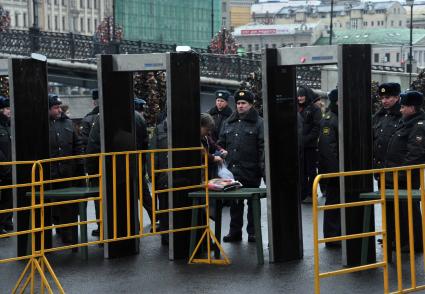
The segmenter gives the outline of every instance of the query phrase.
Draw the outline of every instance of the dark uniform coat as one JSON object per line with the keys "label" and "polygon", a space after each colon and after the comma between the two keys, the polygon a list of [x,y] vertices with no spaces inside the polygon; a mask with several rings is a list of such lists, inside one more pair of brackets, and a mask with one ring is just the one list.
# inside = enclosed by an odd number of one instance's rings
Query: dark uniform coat
{"label": "dark uniform coat", "polygon": [[[421,111],[401,120],[399,125],[389,140],[385,167],[391,167],[406,166],[425,163],[425,113]],[[413,218],[414,234],[415,248],[420,250],[422,247],[422,233],[421,214],[420,207],[418,202],[414,202],[412,212]],[[400,201],[400,238],[402,246],[407,245],[409,240],[408,227],[408,210],[406,202]],[[418,189],[420,184],[419,175],[419,171],[417,170],[412,172],[412,189]],[[399,189],[407,189],[407,182],[405,173],[400,172],[398,177],[399,181]],[[387,223],[389,224],[388,233],[389,239],[394,238],[391,224],[394,224],[393,213],[388,214]],[[393,178],[391,173],[386,173],[386,189],[393,189]]]}
{"label": "dark uniform coat", "polygon": [[[50,120],[49,136],[50,146],[50,157],[53,158],[84,154],[84,149],[81,138],[77,133],[71,120],[64,115],[60,119]],[[70,160],[66,161],[55,162],[51,164],[51,178],[62,178],[74,176],[74,173],[76,169],[76,160]]]}
{"label": "dark uniform coat", "polygon": [[385,166],[385,162],[387,154],[388,142],[391,137],[397,129],[399,122],[401,118],[400,107],[400,103],[395,103],[395,105],[389,109],[382,108],[374,115],[373,120],[373,160],[374,168],[382,168]]}
{"label": "dark uniform coat", "polygon": [[263,120],[255,109],[252,108],[245,116],[241,116],[235,111],[223,124],[217,144],[227,150],[228,154],[226,160],[229,169],[233,174],[235,178],[245,185],[256,186],[257,188],[260,184],[261,178],[264,174],[264,139]]}
{"label": "dark uniform coat", "polygon": [[83,118],[81,122],[80,131],[80,135],[84,146],[86,147],[87,145],[90,132],[95,123],[97,118],[99,115],[99,106],[97,106]]}
{"label": "dark uniform coat", "polygon": [[232,109],[228,106],[223,109],[220,112],[216,106],[212,108],[211,108],[208,113],[213,117],[214,121],[214,128],[211,133],[212,138],[216,143],[219,138],[219,134],[223,123],[232,113]]}

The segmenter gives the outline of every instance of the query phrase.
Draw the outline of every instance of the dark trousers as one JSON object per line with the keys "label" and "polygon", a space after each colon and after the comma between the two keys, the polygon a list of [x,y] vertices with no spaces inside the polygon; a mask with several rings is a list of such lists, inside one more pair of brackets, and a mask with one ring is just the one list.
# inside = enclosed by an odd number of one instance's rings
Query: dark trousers
{"label": "dark trousers", "polygon": [[[324,237],[336,237],[341,235],[341,222],[340,209],[334,209],[330,210],[324,210],[324,216],[323,229]],[[327,185],[324,185],[326,190],[326,201],[325,205],[331,205],[340,203],[340,189],[339,184],[337,180]],[[330,179],[333,180],[335,179]]]}
{"label": "dark trousers", "polygon": [[[12,190],[10,189],[0,190],[0,210],[10,209],[13,208],[13,201]],[[6,224],[11,225],[12,221],[13,213],[4,213],[0,214],[0,228],[3,228]]]}
{"label": "dark trousers", "polygon": [[313,182],[315,178],[317,175],[317,167],[318,155],[317,148],[304,148],[303,168],[304,166],[303,171],[302,176],[303,174],[302,195],[302,200],[312,196],[312,190]]}
{"label": "dark trousers", "polygon": [[[232,202],[230,209],[231,222],[230,223],[230,232],[228,232],[232,235],[242,235],[243,220],[244,208],[244,204],[245,200],[236,200]],[[250,234],[254,234],[254,224],[253,220],[252,201],[248,199],[248,212],[247,217],[248,221],[247,228],[247,233]]]}
{"label": "dark trousers", "polygon": [[[52,213],[53,223],[57,225],[64,224],[74,223],[78,221],[78,204],[66,204],[64,205],[52,206]],[[70,226],[72,227],[67,227],[57,230],[61,235],[63,240],[65,240],[69,243],[78,243],[78,226]],[[57,189],[66,188],[71,186],[71,182],[65,182],[61,183],[56,183],[52,184],[51,189]]]}

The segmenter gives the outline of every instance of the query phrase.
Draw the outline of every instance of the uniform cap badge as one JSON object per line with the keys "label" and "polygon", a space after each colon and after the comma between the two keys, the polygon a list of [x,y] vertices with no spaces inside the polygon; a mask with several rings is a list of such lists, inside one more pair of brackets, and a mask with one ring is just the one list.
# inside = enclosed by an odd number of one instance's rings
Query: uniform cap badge
{"label": "uniform cap badge", "polygon": [[323,128],[323,134],[325,135],[329,135],[330,131],[331,130],[327,127]]}
{"label": "uniform cap badge", "polygon": [[239,96],[244,96],[246,94],[243,92],[239,92]]}
{"label": "uniform cap badge", "polygon": [[382,88],[381,91],[381,93],[385,93],[386,89],[385,91],[385,88]]}
{"label": "uniform cap badge", "polygon": [[417,142],[421,142],[422,140],[422,136],[416,136],[416,140]]}

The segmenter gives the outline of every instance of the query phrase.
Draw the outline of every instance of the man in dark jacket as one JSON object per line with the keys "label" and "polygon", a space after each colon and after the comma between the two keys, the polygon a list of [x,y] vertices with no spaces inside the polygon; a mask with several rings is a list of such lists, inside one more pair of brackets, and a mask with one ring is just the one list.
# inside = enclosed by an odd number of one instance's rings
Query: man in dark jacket
{"label": "man in dark jacket", "polygon": [[[338,92],[336,88],[330,92],[328,96],[330,103],[328,108],[321,122],[320,132],[318,145],[319,149],[319,174],[339,172],[338,118]],[[324,237],[335,237],[341,235],[340,211],[337,209],[335,210],[325,210],[323,227]],[[329,179],[323,179],[320,184],[322,190],[326,191],[326,205],[338,204],[340,201],[340,195],[339,178],[331,178]],[[340,246],[340,242],[335,242],[333,243],[326,243],[326,246]]]}
{"label": "man in dark jacket", "polygon": [[317,149],[318,139],[320,131],[320,123],[322,116],[321,110],[312,102],[317,95],[309,88],[305,86],[300,86],[297,93],[298,105],[298,110],[303,119],[303,142],[304,154],[303,158],[304,160],[303,177],[302,194],[302,200],[311,201],[311,197],[313,181],[317,174],[317,164],[318,158]]}
{"label": "man in dark jacket", "polygon": [[215,107],[211,108],[208,113],[213,117],[214,121],[214,127],[211,132],[211,136],[216,143],[219,138],[219,134],[223,123],[232,113],[232,109],[228,105],[228,100],[231,96],[230,92],[223,90],[219,90],[215,92],[216,101],[215,102]]}
{"label": "man in dark jacket", "polygon": [[[235,179],[241,182],[244,187],[258,188],[261,182],[261,178],[264,174],[264,139],[263,120],[258,113],[253,107],[254,96],[250,91],[240,90],[235,93],[235,100],[237,109],[223,124],[217,144],[225,149],[228,153],[226,159],[229,169],[233,174]],[[243,213],[244,211],[244,201],[234,201],[230,208],[231,220],[229,234],[223,238],[223,242],[234,242],[242,240]],[[255,238],[253,222],[252,203],[248,200],[248,222],[247,229],[249,242],[256,242]]]}
{"label": "man in dark jacket", "polygon": [[[425,163],[425,114],[422,109],[423,99],[423,94],[415,91],[411,91],[400,95],[400,110],[402,118],[396,130],[389,139],[385,167],[393,167],[414,165]],[[400,201],[400,238],[402,249],[407,249],[409,242],[408,219],[408,208],[406,202]],[[418,202],[413,202],[413,209],[412,213],[413,219],[415,250],[422,250],[422,235],[421,214],[420,207]],[[420,189],[419,169],[412,172],[411,181],[412,189]],[[398,179],[400,189],[407,189],[407,180],[405,172],[400,172]],[[386,189],[393,189],[393,178],[392,174],[386,174]],[[393,240],[393,235],[389,233],[389,238]]]}
{"label": "man in dark jacket", "polygon": [[[49,130],[50,152],[50,158],[71,156],[74,155],[79,155],[84,153],[84,148],[80,137],[77,133],[71,120],[64,115],[60,107],[62,103],[58,96],[53,94],[49,94],[49,113],[50,121]],[[65,178],[76,176],[76,172],[78,161],[74,160],[67,160],[65,161],[56,161],[51,163],[50,168],[50,176],[52,179]],[[56,219],[55,224],[61,224],[72,223],[77,221],[78,213],[78,206],[75,204],[61,205],[53,208],[53,215]],[[63,243],[75,243],[77,240],[77,227],[61,228],[61,235]],[[52,184],[52,188],[62,188],[71,186],[72,182],[65,182]]]}
{"label": "man in dark jacket", "polygon": [[[0,95],[0,162],[11,162],[11,144],[10,121],[11,114],[10,109],[10,100]],[[13,198],[11,189],[0,190],[0,210],[9,209],[13,207]],[[12,213],[5,213],[0,215],[0,234],[3,234],[13,230]],[[0,167],[0,185],[4,186],[12,184],[11,166],[4,165]]]}
{"label": "man in dark jacket", "polygon": [[396,130],[399,124],[401,117],[399,100],[399,96],[401,91],[400,84],[396,83],[382,83],[378,89],[378,94],[381,100],[382,108],[376,112],[373,118],[373,160],[374,168],[384,168],[387,153],[387,149],[389,140]]}

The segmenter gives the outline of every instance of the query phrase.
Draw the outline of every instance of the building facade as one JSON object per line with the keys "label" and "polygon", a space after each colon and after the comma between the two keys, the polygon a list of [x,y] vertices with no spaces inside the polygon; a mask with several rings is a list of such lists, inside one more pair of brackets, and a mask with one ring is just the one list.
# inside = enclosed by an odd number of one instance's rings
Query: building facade
{"label": "building facade", "polygon": [[[386,28],[402,28],[406,27],[406,10],[400,3],[395,1],[381,2],[335,1],[333,9],[333,27],[336,29],[353,29]],[[330,23],[331,9],[330,0],[322,4],[299,5],[282,3],[280,10],[277,6],[272,7],[274,12],[265,11],[263,7],[252,6],[251,12],[254,21],[260,23],[286,24],[299,23],[320,23],[324,25],[325,29],[328,29]]]}
{"label": "building facade", "polygon": [[254,0],[222,0],[222,27],[233,31],[233,29],[239,26],[245,25],[251,22],[251,6],[258,1]]}
{"label": "building facade", "polygon": [[316,24],[302,24],[280,25],[257,25],[253,24],[251,25],[247,25],[235,28],[233,34],[237,43],[244,48],[247,53],[261,53],[261,50],[266,48],[295,47],[312,45],[320,38],[322,30],[320,25]]}
{"label": "building facade", "polygon": [[35,11],[38,18],[38,25],[41,30],[56,32],[71,32],[88,35],[92,35],[96,32],[96,28],[105,17],[112,15],[112,0],[45,0],[41,1],[25,0],[3,0],[1,3],[5,9],[9,11],[11,18],[11,28],[16,29],[26,29],[33,26],[34,22],[34,9],[33,4],[36,3],[36,7]]}
{"label": "building facade", "polygon": [[125,39],[181,45],[188,45],[193,47],[206,48],[209,44],[213,36],[220,30],[222,21],[222,15],[221,10],[222,6],[221,1],[177,0],[163,0],[159,1],[147,0],[115,0],[115,15],[117,23],[123,27],[124,35]]}

